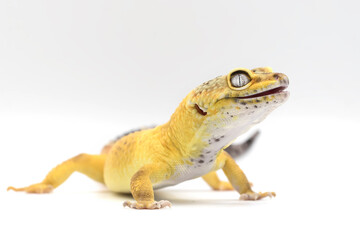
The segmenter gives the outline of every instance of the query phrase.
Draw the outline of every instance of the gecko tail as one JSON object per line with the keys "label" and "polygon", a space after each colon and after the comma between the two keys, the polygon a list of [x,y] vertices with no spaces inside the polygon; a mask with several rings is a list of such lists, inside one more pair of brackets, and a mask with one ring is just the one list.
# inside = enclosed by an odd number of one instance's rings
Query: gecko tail
{"label": "gecko tail", "polygon": [[238,144],[232,144],[224,150],[228,153],[235,159],[239,157],[249,150],[250,148],[253,144],[260,133],[260,131],[256,131],[249,139],[242,143]]}

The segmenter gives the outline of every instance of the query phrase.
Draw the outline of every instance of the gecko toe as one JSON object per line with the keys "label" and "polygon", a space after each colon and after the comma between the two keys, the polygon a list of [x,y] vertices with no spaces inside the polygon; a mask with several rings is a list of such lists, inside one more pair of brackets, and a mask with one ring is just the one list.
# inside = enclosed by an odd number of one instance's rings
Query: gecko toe
{"label": "gecko toe", "polygon": [[171,204],[169,201],[165,200],[162,200],[158,202],[157,201],[149,202],[140,202],[132,201],[134,202],[129,201],[125,201],[123,204],[124,207],[128,207],[134,209],[161,209],[167,207],[171,208]]}
{"label": "gecko toe", "polygon": [[240,195],[240,200],[259,200],[266,197],[270,197],[271,198],[276,196],[275,192],[263,192],[265,193],[258,192],[260,193],[252,192],[248,192]]}

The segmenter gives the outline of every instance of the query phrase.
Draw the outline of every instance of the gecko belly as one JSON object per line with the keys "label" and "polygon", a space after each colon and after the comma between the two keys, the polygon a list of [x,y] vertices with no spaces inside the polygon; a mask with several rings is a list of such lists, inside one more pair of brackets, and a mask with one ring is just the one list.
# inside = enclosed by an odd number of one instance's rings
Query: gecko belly
{"label": "gecko belly", "polygon": [[215,164],[215,160],[204,162],[208,159],[204,159],[198,160],[199,159],[194,159],[192,163],[194,163],[192,165],[188,164],[176,167],[173,175],[168,179],[153,185],[154,189],[158,189],[170,186],[176,185],[182,182],[200,177],[208,173],[214,169]]}

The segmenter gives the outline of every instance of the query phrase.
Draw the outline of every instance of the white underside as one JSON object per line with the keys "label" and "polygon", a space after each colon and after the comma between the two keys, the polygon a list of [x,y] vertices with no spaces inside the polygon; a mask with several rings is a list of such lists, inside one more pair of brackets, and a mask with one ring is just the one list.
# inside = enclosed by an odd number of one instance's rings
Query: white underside
{"label": "white underside", "polygon": [[[180,166],[176,169],[175,173],[170,179],[154,185],[154,189],[175,185],[188,180],[200,177],[210,172],[215,170],[216,154],[222,149],[234,141],[239,136],[246,132],[253,126],[265,119],[265,117],[277,107],[280,103],[277,104],[267,105],[263,103],[258,104],[256,109],[249,109],[242,111],[231,112],[233,117],[224,118],[222,122],[216,124],[216,127],[213,122],[205,123],[208,132],[212,135],[202,141],[209,143],[209,144],[206,148],[202,149],[201,153],[204,157],[193,159],[193,165],[185,164]],[[203,163],[199,163],[199,160],[203,160]]]}

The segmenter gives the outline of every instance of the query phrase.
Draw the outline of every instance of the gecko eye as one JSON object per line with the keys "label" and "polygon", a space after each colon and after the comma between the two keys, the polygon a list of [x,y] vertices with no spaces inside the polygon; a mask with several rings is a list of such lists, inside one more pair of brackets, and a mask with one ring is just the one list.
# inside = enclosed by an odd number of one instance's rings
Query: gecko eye
{"label": "gecko eye", "polygon": [[239,72],[235,72],[231,75],[230,80],[232,86],[237,88],[242,87],[249,83],[251,80],[247,73],[241,71]]}

